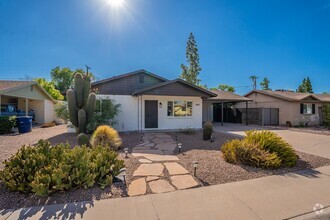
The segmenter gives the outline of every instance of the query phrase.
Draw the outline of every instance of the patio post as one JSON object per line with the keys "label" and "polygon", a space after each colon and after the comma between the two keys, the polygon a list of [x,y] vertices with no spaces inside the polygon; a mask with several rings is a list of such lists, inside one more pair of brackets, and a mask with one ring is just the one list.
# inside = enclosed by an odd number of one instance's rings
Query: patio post
{"label": "patio post", "polygon": [[246,125],[248,125],[248,101],[246,101]]}
{"label": "patio post", "polygon": [[25,116],[28,116],[28,98],[26,98],[25,101]]}
{"label": "patio post", "polygon": [[221,105],[221,126],[223,126],[223,117],[224,119],[223,115],[224,111],[223,110],[223,104],[224,104],[222,100]]}

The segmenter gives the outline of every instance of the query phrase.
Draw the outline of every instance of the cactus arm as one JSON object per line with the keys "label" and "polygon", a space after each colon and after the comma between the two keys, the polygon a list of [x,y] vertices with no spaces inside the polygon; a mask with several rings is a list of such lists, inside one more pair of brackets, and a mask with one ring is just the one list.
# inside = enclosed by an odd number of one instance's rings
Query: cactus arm
{"label": "cactus arm", "polygon": [[78,112],[78,119],[79,129],[79,133],[85,133],[86,131],[86,111],[84,109],[80,109]]}
{"label": "cactus arm", "polygon": [[84,103],[83,99],[83,95],[84,81],[82,75],[80,73],[76,73],[78,74],[75,74],[74,83],[75,83],[74,87],[74,91],[75,91],[77,107],[80,108],[82,108]]}
{"label": "cactus arm", "polygon": [[78,119],[77,115],[78,113],[78,109],[76,107],[76,100],[74,91],[72,89],[68,89],[66,95],[68,102],[69,118],[71,123],[76,127],[78,127]]}
{"label": "cactus arm", "polygon": [[90,78],[86,76],[85,75],[83,79],[84,81],[83,96],[83,105],[86,107],[88,104],[88,99],[90,91],[91,84],[90,83]]}
{"label": "cactus arm", "polygon": [[87,106],[86,104],[85,109],[87,118],[87,122],[88,124],[91,120],[93,116],[95,107],[96,100],[96,96],[95,93],[90,93],[92,94],[89,94],[87,101]]}

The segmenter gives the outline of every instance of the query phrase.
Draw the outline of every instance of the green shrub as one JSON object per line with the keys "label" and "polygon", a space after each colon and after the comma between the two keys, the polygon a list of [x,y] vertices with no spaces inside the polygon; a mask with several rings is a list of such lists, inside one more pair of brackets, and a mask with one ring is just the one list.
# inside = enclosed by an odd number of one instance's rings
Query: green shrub
{"label": "green shrub", "polygon": [[256,145],[261,149],[268,151],[270,153],[276,153],[278,157],[282,160],[282,165],[286,167],[291,167],[295,165],[298,159],[293,148],[283,139],[275,133],[271,131],[265,130],[261,130],[263,131],[246,131],[246,136],[244,140],[248,143],[252,145]]}
{"label": "green shrub", "polygon": [[230,163],[238,164],[242,164],[268,169],[273,169],[281,167],[290,167],[295,165],[298,158],[293,149],[290,145],[274,133],[270,131],[246,131],[246,137],[242,140],[237,139],[226,142],[221,148],[222,153],[225,160]]}
{"label": "green shrub", "polygon": [[221,150],[224,156],[224,158],[227,162],[232,163],[237,163],[236,154],[236,149],[242,144],[240,139],[235,139],[234,140],[228,141],[224,144],[222,145]]}
{"label": "green shrub", "polygon": [[57,117],[61,119],[66,123],[68,122],[69,118],[68,103],[65,101],[57,101],[54,107],[54,111]]}
{"label": "green shrub", "polygon": [[213,132],[213,126],[212,122],[209,121],[205,122],[205,123],[203,127],[203,140],[210,140]]}
{"label": "green shrub", "polygon": [[10,133],[12,129],[16,124],[16,116],[0,116],[0,133],[4,133],[6,134]]}
{"label": "green shrub", "polygon": [[106,125],[113,126],[118,123],[115,119],[115,118],[118,114],[120,111],[120,104],[116,104],[115,100],[109,99],[106,99],[102,100],[96,100],[96,104],[94,112],[94,115],[90,122],[87,125],[87,132],[89,133],[93,133],[96,129],[97,127],[101,125]]}
{"label": "green shrub", "polygon": [[3,162],[5,167],[0,173],[0,181],[4,183],[10,190],[26,193],[34,193],[39,196],[44,196],[57,191],[61,191],[79,187],[90,188],[96,183],[103,188],[111,184],[113,177],[118,175],[120,169],[124,167],[123,161],[117,159],[117,153],[108,148],[98,147],[94,148],[82,147],[75,147],[72,150],[68,144],[59,144],[52,147],[49,142],[40,140],[36,146],[24,146],[14,155],[7,161]]}
{"label": "green shrub", "polygon": [[236,152],[235,153],[239,163],[246,165],[263,168],[266,169],[275,169],[280,167],[281,165],[281,160],[277,155],[276,153],[270,153],[266,151],[261,149],[257,146],[251,145],[242,141],[242,145],[240,145],[236,148]]}
{"label": "green shrub", "polygon": [[80,133],[77,137],[77,141],[79,145],[79,146],[86,145],[84,146],[88,146],[90,145],[89,140],[89,135],[84,133]]}
{"label": "green shrub", "polygon": [[122,141],[117,131],[109,126],[105,125],[101,125],[103,126],[99,126],[94,132],[91,139],[91,144],[93,147],[100,146],[105,147],[109,147],[114,150],[115,150],[119,149],[122,145]]}

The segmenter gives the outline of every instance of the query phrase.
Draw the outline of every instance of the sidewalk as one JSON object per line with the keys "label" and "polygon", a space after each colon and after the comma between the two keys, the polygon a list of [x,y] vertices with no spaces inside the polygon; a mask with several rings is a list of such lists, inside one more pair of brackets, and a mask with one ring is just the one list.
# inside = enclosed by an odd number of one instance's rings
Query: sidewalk
{"label": "sidewalk", "polygon": [[[0,211],[0,219],[105,219],[141,219],[145,220],[154,219],[261,219],[330,219],[330,166],[326,166],[315,170],[311,170],[297,173],[291,173],[281,176],[274,176],[238,182],[160,194],[155,194],[136,197],[103,200],[99,201],[54,205],[28,208],[16,210],[4,210]],[[321,215],[317,216],[313,208],[325,207],[320,211]]]}

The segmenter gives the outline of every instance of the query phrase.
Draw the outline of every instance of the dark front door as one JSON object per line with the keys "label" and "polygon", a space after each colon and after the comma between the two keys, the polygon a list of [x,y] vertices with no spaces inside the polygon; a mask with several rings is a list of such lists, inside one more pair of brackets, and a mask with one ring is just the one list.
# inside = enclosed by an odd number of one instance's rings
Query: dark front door
{"label": "dark front door", "polygon": [[146,100],[145,103],[145,128],[158,128],[158,101],[154,101]]}

